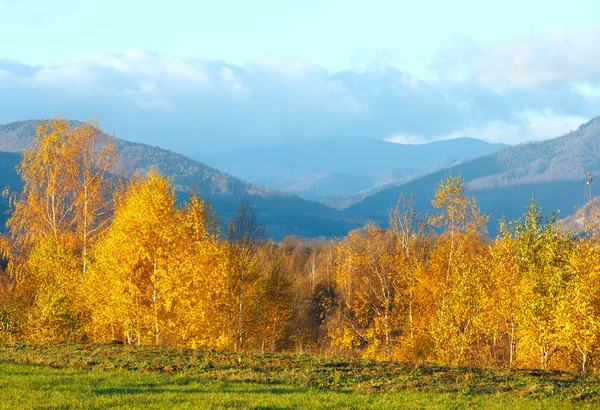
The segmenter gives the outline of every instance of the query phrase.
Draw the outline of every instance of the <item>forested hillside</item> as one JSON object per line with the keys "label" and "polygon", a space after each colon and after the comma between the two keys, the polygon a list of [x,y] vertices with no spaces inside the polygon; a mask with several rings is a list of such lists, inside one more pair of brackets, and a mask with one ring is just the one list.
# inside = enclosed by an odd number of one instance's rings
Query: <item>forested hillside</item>
{"label": "forested hillside", "polygon": [[490,229],[491,234],[496,232],[495,224],[504,214],[509,220],[521,214],[524,206],[533,196],[546,212],[559,212],[563,217],[571,214],[585,203],[584,192],[587,179],[587,172],[600,173],[600,118],[596,118],[581,126],[578,130],[558,138],[539,142],[533,142],[505,148],[497,152],[459,164],[399,186],[394,186],[373,194],[348,207],[345,211],[347,215],[362,215],[382,222],[400,194],[414,194],[421,209],[430,210],[428,200],[438,181],[447,175],[460,175],[465,181],[468,192],[477,196],[483,211],[492,215]]}
{"label": "forested hillside", "polygon": [[[196,191],[212,201],[216,211],[221,215],[224,221],[232,218],[242,197],[247,194],[256,206],[260,216],[267,226],[269,236],[280,239],[288,235],[298,235],[310,237],[326,236],[330,237],[343,235],[361,223],[360,219],[346,217],[334,210],[323,205],[305,200],[293,195],[245,182],[199,162],[168,150],[118,139],[117,148],[120,154],[116,169],[119,174],[139,174],[146,175],[152,168],[173,179],[173,183],[182,198],[192,191]],[[0,151],[19,153],[25,148],[31,146],[38,121],[23,121],[0,126]],[[7,165],[6,172],[0,173],[0,186],[11,185],[15,186],[16,176],[12,166]],[[73,122],[75,126],[81,123]]]}

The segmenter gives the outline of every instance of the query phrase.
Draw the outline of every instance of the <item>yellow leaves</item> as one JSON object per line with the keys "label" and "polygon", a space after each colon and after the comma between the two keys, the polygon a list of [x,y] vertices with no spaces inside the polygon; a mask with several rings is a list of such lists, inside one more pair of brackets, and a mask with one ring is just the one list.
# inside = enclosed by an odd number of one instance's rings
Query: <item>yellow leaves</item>
{"label": "yellow leaves", "polygon": [[[209,211],[210,206],[197,197],[193,197],[183,210],[177,208],[174,190],[169,180],[152,171],[146,178],[133,181],[116,207],[115,216],[109,230],[96,246],[92,274],[99,298],[94,296],[92,313],[93,327],[100,334],[110,334],[111,329],[117,329],[115,336],[129,343],[171,343],[215,348],[222,341],[227,313],[222,309],[226,303],[227,273],[226,253],[214,234],[214,223]],[[104,302],[110,296],[111,304]]]}
{"label": "yellow leaves", "polygon": [[431,201],[432,205],[439,210],[439,214],[430,217],[430,222],[433,226],[444,227],[447,233],[453,234],[457,232],[467,233],[468,232],[485,231],[485,225],[490,217],[481,213],[474,198],[464,196],[464,180],[460,177],[449,176],[439,182],[438,186]]}
{"label": "yellow leaves", "polygon": [[544,221],[535,203],[530,206],[522,221],[501,224],[499,236],[492,242],[483,237],[486,216],[482,215],[474,199],[466,196],[463,179],[454,177],[441,181],[432,201],[438,213],[428,220],[441,231],[430,232],[412,208],[413,200],[401,201],[390,216],[389,230],[370,224],[337,242],[296,245],[293,238],[279,244],[262,241],[262,229],[248,201],[244,202],[237,219],[231,226],[229,241],[224,241],[210,204],[193,194],[184,207],[178,207],[173,182],[154,171],[133,179],[115,195],[106,194],[113,185],[104,178],[114,164],[115,149],[109,137],[101,136],[97,124],[87,123],[73,129],[68,122],[60,118],[41,124],[34,148],[26,152],[20,169],[26,188],[15,200],[15,212],[10,221],[12,239],[0,238],[0,252],[10,259],[15,292],[21,299],[29,341],[79,340],[84,336],[92,342],[122,341],[131,344],[167,344],[194,348],[259,349],[270,351],[300,347],[342,349],[376,359],[424,360],[454,364],[485,365],[504,362],[513,365],[568,367],[600,350],[600,249],[598,243],[584,239],[576,241],[561,232],[552,219]]}
{"label": "yellow leaves", "polygon": [[335,329],[331,332],[332,342],[332,346],[347,350],[351,350],[351,349],[359,346],[361,340],[353,330],[347,326]]}

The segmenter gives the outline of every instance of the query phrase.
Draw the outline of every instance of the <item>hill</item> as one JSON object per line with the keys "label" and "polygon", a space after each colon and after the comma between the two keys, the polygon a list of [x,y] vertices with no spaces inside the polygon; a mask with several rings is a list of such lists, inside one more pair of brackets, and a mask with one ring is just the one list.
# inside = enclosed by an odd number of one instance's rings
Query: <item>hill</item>
{"label": "hill", "polygon": [[586,203],[575,212],[562,220],[562,228],[566,230],[567,229],[574,233],[579,234],[584,233],[586,228],[586,224],[593,223],[598,220],[600,212],[600,197],[596,197]]}
{"label": "hill", "polygon": [[492,144],[472,138],[460,138],[423,144],[401,144],[368,138],[351,137],[343,139],[319,139],[286,141],[276,145],[240,149],[202,158],[202,160],[241,178],[284,191],[296,194],[304,198],[333,203],[335,198],[346,196],[392,183],[403,182],[467,159],[481,156],[501,149],[505,144]]}
{"label": "hill", "polygon": [[[224,221],[234,217],[241,197],[246,193],[257,208],[257,213],[261,221],[267,225],[267,232],[270,237],[279,238],[289,235],[312,237],[324,236],[328,237],[345,235],[347,231],[361,224],[360,218],[349,218],[334,210],[321,204],[305,200],[296,196],[246,182],[180,154],[160,148],[118,139],[117,144],[120,155],[118,170],[122,173],[136,173],[145,174],[153,167],[173,179],[173,183],[182,196],[195,189],[210,200]],[[18,153],[31,144],[35,133],[36,121],[21,121],[0,126],[0,149],[7,158],[0,176],[0,186],[11,185],[16,186],[18,178],[13,168],[19,160]]]}
{"label": "hill", "polygon": [[[15,168],[21,160],[21,155],[13,153],[0,152],[0,192],[4,187],[9,186],[12,188],[19,189],[22,187],[22,182],[16,173]],[[0,199],[0,226],[4,228],[7,218],[6,211],[8,207],[7,198],[2,197]]]}
{"label": "hill", "polygon": [[489,232],[494,233],[497,226],[497,220],[504,215],[509,219],[519,217],[533,196],[546,212],[560,212],[562,216],[569,215],[584,204],[585,200],[583,196],[587,172],[600,173],[600,116],[584,124],[577,130],[558,138],[544,141],[527,143],[512,147],[507,147],[497,152],[473,160],[467,161],[399,186],[394,186],[373,194],[350,206],[344,211],[348,215],[361,215],[383,222],[400,193],[415,194],[417,205],[424,212],[432,210],[429,202],[438,181],[449,174],[461,175],[465,180],[469,195],[476,195],[483,211],[492,215]]}

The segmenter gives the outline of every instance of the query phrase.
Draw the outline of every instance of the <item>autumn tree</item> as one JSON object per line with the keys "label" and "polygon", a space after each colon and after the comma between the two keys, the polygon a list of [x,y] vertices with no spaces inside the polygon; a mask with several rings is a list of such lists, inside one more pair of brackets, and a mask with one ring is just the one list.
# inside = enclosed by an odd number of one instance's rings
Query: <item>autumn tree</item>
{"label": "autumn tree", "polygon": [[230,284],[233,295],[237,301],[237,312],[235,316],[235,350],[243,350],[246,334],[246,323],[249,318],[247,314],[248,307],[247,294],[258,277],[259,268],[258,264],[259,260],[258,253],[265,236],[264,226],[258,221],[254,206],[250,202],[249,198],[245,195],[241,201],[236,218],[229,223],[228,237],[230,258],[231,280]]}
{"label": "autumn tree", "polygon": [[166,327],[169,333],[169,339],[173,344],[195,348],[226,348],[232,345],[231,326],[229,321],[230,313],[236,309],[230,298],[228,278],[229,262],[227,255],[227,246],[219,237],[219,225],[209,202],[194,194],[190,198],[185,207],[178,215],[175,237],[169,266],[170,274],[166,276],[164,292],[166,319]]}
{"label": "autumn tree", "polygon": [[131,182],[121,203],[117,204],[114,219],[109,229],[97,244],[93,269],[87,284],[92,321],[91,330],[99,340],[122,339],[129,344],[160,344],[164,335],[166,319],[165,291],[170,280],[172,257],[177,254],[175,248],[178,216],[175,193],[169,181],[155,171],[151,171],[148,177]]}
{"label": "autumn tree", "polygon": [[23,158],[17,170],[24,183],[23,191],[11,194],[11,215],[7,224],[11,236],[0,244],[2,253],[9,259],[8,271],[15,283],[15,289],[24,305],[22,311],[33,321],[31,326],[48,336],[60,338],[61,328],[44,329],[44,326],[59,325],[58,318],[82,314],[74,304],[77,298],[73,293],[87,270],[89,248],[102,229],[106,228],[110,215],[110,196],[112,189],[112,173],[116,159],[115,139],[101,132],[98,123],[88,122],[75,126],[61,117],[39,123],[32,146],[23,152]]}
{"label": "autumn tree", "polygon": [[423,335],[425,331],[425,325],[421,297],[421,280],[426,269],[426,261],[429,256],[431,237],[428,231],[427,223],[416,210],[413,196],[407,197],[402,194],[390,214],[389,226],[395,242],[396,266],[397,274],[401,277],[404,287],[404,304],[406,308],[406,319],[402,338],[405,346],[404,359],[414,360],[418,354],[418,347],[423,345]]}
{"label": "autumn tree", "polygon": [[495,356],[502,362],[507,362],[511,366],[515,365],[518,332],[521,317],[520,310],[523,302],[522,285],[522,273],[517,260],[517,241],[512,232],[512,224],[507,224],[504,220],[500,222],[498,235],[494,242],[488,262],[492,288],[492,304],[487,314],[495,318],[497,336],[493,339],[500,341],[493,346]]}
{"label": "autumn tree", "polygon": [[433,206],[439,211],[428,220],[431,224],[442,231],[436,239],[431,253],[429,282],[430,296],[429,305],[435,307],[432,317],[435,319],[431,326],[431,334],[435,348],[435,356],[443,362],[458,365],[466,360],[470,362],[479,357],[485,357],[485,334],[488,329],[484,322],[484,314],[489,298],[489,281],[484,261],[487,256],[488,248],[483,240],[483,235],[486,231],[487,216],[482,214],[474,198],[465,195],[464,181],[459,177],[450,176],[440,181],[431,201]]}
{"label": "autumn tree", "polygon": [[588,372],[590,360],[600,348],[600,250],[596,242],[587,238],[582,238],[575,246],[569,256],[568,269],[570,278],[563,297],[557,307],[558,322],[561,329],[561,335],[566,349],[575,358],[579,368],[583,373]]}
{"label": "autumn tree", "polygon": [[332,336],[336,345],[348,348],[355,346],[366,345],[365,356],[375,358],[384,358],[391,359],[398,344],[398,340],[405,308],[403,298],[405,278],[396,271],[397,267],[393,236],[387,231],[373,225],[367,225],[364,231],[352,233],[339,245],[338,254],[339,263],[336,273],[336,280],[340,289],[341,297],[340,313],[343,320],[341,328],[336,330]]}
{"label": "autumn tree", "polygon": [[88,249],[101,229],[105,228],[110,214],[110,194],[114,187],[112,176],[117,157],[115,139],[103,133],[100,129],[98,123],[89,122],[73,127],[69,121],[61,117],[42,122],[38,126],[32,147],[24,150],[18,172],[24,183],[23,191],[14,196],[12,202],[12,213],[7,225],[11,234],[13,252],[11,256],[12,269],[16,267],[35,243],[42,238],[49,239],[66,246],[80,256],[82,274],[86,271]]}
{"label": "autumn tree", "polygon": [[291,345],[294,330],[292,326],[297,310],[297,304],[299,300],[295,297],[299,290],[294,288],[296,278],[291,259],[279,246],[273,243],[268,243],[262,247],[260,257],[264,260],[261,264],[260,292],[258,308],[260,320],[257,324],[261,349],[263,351],[275,352]]}
{"label": "autumn tree", "polygon": [[514,234],[517,246],[516,253],[517,263],[522,276],[520,291],[523,295],[520,307],[522,325],[519,329],[521,347],[517,352],[517,359],[523,364],[530,365],[536,362],[543,369],[547,369],[552,356],[560,350],[563,342],[560,331],[561,325],[556,314],[557,307],[563,301],[569,280],[569,275],[567,266],[573,243],[571,237],[567,234],[563,233],[554,216],[546,219],[542,216],[539,206],[532,200],[522,220],[515,221]]}

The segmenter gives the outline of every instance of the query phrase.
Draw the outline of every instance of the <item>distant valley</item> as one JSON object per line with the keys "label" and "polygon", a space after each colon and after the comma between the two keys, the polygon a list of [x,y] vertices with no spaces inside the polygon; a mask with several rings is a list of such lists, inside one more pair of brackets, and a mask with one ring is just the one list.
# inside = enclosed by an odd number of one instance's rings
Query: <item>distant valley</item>
{"label": "distant valley", "polygon": [[384,186],[401,183],[453,165],[464,160],[479,157],[496,151],[506,146],[469,138],[460,138],[423,144],[401,144],[367,138],[349,137],[344,139],[318,139],[298,141],[289,141],[274,145],[234,150],[217,155],[204,157],[202,161],[243,179],[282,191],[292,193],[307,199],[326,203],[334,207],[342,208],[348,205],[348,197],[378,189]]}

